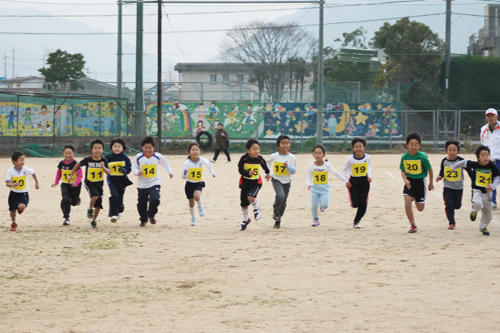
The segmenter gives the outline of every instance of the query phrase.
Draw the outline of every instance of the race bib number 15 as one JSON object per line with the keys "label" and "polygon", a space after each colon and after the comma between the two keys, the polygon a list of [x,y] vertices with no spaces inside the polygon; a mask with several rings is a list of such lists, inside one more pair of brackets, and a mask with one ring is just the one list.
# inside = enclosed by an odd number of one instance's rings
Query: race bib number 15
{"label": "race bib number 15", "polygon": [[200,181],[203,179],[203,168],[190,168],[188,172],[188,180],[199,182]]}

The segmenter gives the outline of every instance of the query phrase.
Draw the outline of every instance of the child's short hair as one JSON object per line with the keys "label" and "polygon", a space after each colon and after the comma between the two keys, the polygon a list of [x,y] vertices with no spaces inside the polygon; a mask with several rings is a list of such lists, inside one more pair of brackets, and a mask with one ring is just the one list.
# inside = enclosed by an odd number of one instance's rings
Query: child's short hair
{"label": "child's short hair", "polygon": [[118,144],[122,145],[123,151],[126,151],[126,146],[125,141],[121,138],[116,138],[112,140],[111,139],[110,145],[110,149],[112,149],[114,144],[116,143],[120,143]]}
{"label": "child's short hair", "polygon": [[313,153],[316,149],[320,149],[323,153],[324,154],[326,154],[326,150],[324,146],[319,144],[317,144],[313,149]]}
{"label": "child's short hair", "polygon": [[93,139],[95,140],[91,141],[90,145],[90,149],[92,150],[94,145],[99,144],[101,145],[104,150],[104,142],[100,139]]}
{"label": "child's short hair", "polygon": [[223,124],[220,122],[218,122],[217,126],[219,126],[223,127]]}
{"label": "child's short hair", "polygon": [[448,148],[450,145],[455,145],[457,148],[458,153],[460,150],[460,142],[457,140],[449,140],[445,142],[445,148],[446,152]]}
{"label": "child's short hair", "polygon": [[277,138],[276,143],[277,147],[281,146],[280,145],[280,142],[285,139],[288,139],[290,142],[290,137],[286,135],[281,135]]}
{"label": "child's short hair", "polygon": [[75,153],[75,149],[74,146],[70,145],[65,145],[63,149],[63,153],[66,149],[71,149],[73,153]]}
{"label": "child's short hair", "polygon": [[144,138],[141,143],[141,147],[145,146],[147,144],[151,144],[154,148],[156,147],[156,143],[154,138],[152,136],[148,136]]}
{"label": "child's short hair", "polygon": [[412,139],[416,139],[420,145],[422,140],[422,136],[417,132],[413,131],[415,132],[409,132],[406,138],[406,144],[410,144],[409,143]]}
{"label": "child's short hair", "polygon": [[489,155],[490,153],[490,151],[489,147],[482,145],[481,145],[476,148],[475,153],[476,157],[479,158],[481,151],[488,151]]}
{"label": "child's short hair", "polygon": [[246,149],[248,150],[255,144],[259,145],[260,147],[260,144],[258,140],[254,138],[250,138],[250,140],[249,138],[246,144]]}
{"label": "child's short hair", "polygon": [[354,147],[354,145],[359,142],[363,144],[362,145],[366,148],[367,144],[367,140],[365,138],[359,137],[354,137],[351,141],[351,145],[353,149]]}
{"label": "child's short hair", "polygon": [[20,156],[24,156],[26,155],[22,152],[18,151],[14,151],[11,156],[11,158],[13,162],[18,160]]}

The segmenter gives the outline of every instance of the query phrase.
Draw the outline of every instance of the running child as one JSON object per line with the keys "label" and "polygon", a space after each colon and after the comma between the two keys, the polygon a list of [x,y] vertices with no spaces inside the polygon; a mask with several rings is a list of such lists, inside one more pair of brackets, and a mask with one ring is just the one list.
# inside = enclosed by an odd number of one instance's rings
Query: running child
{"label": "running child", "polygon": [[17,231],[16,210],[21,215],[27,207],[29,202],[29,198],[28,189],[29,191],[28,175],[32,175],[35,182],[35,188],[39,190],[39,183],[34,170],[25,166],[25,154],[17,151],[12,153],[11,157],[13,165],[14,166],[7,171],[6,180],[6,186],[11,188],[8,199],[10,215],[12,221],[10,231]]}
{"label": "running child", "polygon": [[241,190],[240,197],[240,204],[243,216],[243,221],[240,227],[240,231],[245,231],[250,221],[248,209],[250,203],[253,207],[254,218],[257,222],[261,217],[261,210],[257,201],[257,196],[259,191],[262,186],[262,179],[260,176],[260,166],[264,169],[266,175],[265,177],[268,182],[271,177],[270,172],[267,166],[266,162],[260,154],[260,143],[255,138],[250,138],[246,144],[246,149],[247,153],[242,156],[238,164],[238,169],[241,176],[240,179],[239,186]]}
{"label": "running child", "polygon": [[290,138],[286,135],[280,135],[277,139],[276,144],[279,151],[270,155],[270,157],[267,161],[267,167],[271,170],[272,184],[276,193],[274,205],[273,219],[275,220],[274,228],[280,228],[281,220],[287,205],[287,200],[291,185],[292,175],[296,173],[296,158],[289,152],[290,148]]}
{"label": "running child", "polygon": [[83,175],[81,169],[77,170],[76,175],[78,176],[71,182],[69,181],[69,177],[74,167],[77,163],[74,158],[75,154],[75,148],[71,145],[66,145],[63,149],[63,153],[64,159],[58,163],[56,177],[52,187],[56,187],[61,180],[61,191],[62,199],[60,204],[64,219],[63,226],[71,225],[70,216],[71,206],[75,206],[80,205],[81,182]]}
{"label": "running child", "polygon": [[124,210],[124,205],[123,200],[126,187],[133,184],[129,179],[127,175],[131,172],[131,163],[129,157],[125,155],[126,147],[124,140],[120,138],[116,138],[111,141],[110,146],[112,153],[105,156],[109,164],[110,173],[107,177],[107,180],[110,192],[109,203],[109,209],[108,216],[111,222],[116,222],[120,217]]}
{"label": "running child", "polygon": [[308,167],[306,181],[308,188],[311,192],[311,209],[313,220],[312,226],[315,227],[320,225],[318,210],[318,205],[322,212],[329,207],[329,202],[330,188],[328,174],[329,171],[342,181],[346,182],[347,180],[334,169],[327,159],[325,161],[326,151],[322,145],[317,145],[313,150],[313,156],[315,161],[310,163]]}
{"label": "running child", "polygon": [[188,148],[188,153],[189,155],[187,160],[184,164],[182,173],[181,174],[182,179],[186,179],[185,190],[186,196],[189,202],[189,209],[191,216],[191,226],[196,226],[197,222],[195,215],[195,202],[197,203],[199,211],[200,217],[205,216],[206,212],[201,199],[202,190],[205,186],[205,176],[203,170],[203,166],[207,167],[214,178],[215,174],[210,164],[209,160],[200,156],[201,152],[200,146],[196,143],[191,143]]}
{"label": "running child", "polygon": [[500,184],[500,173],[495,164],[490,161],[490,150],[487,146],[480,145],[475,152],[478,162],[467,160],[463,160],[454,164],[452,167],[452,172],[459,168],[464,167],[472,171],[468,173],[471,177],[472,189],[472,210],[470,214],[471,222],[476,220],[478,211],[481,210],[482,214],[479,230],[486,236],[491,235],[487,228],[492,219],[492,191],[498,188]]}
{"label": "running child", "polygon": [[462,204],[463,189],[464,181],[462,167],[458,170],[452,171],[452,167],[454,164],[464,160],[462,157],[458,156],[460,149],[460,142],[455,140],[450,140],[444,143],[447,155],[441,162],[440,171],[438,176],[436,179],[436,183],[443,179],[443,196],[446,215],[449,222],[448,230],[454,230],[456,225],[455,216],[455,209],[460,209]]}
{"label": "running child", "polygon": [[101,209],[103,208],[102,203],[103,192],[104,174],[109,175],[110,171],[108,168],[108,160],[101,155],[104,151],[104,145],[103,141],[99,139],[96,139],[90,142],[90,147],[92,154],[91,156],[85,158],[74,166],[68,179],[70,183],[74,180],[74,175],[82,166],[86,166],[85,181],[85,188],[86,188],[90,198],[89,207],[87,210],[87,218],[91,219],[91,224],[92,228],[97,229],[97,218]]}
{"label": "running child", "polygon": [[367,210],[369,192],[372,179],[371,164],[371,160],[370,155],[363,153],[367,145],[367,139],[356,137],[351,140],[351,145],[354,153],[348,157],[346,162],[343,167],[343,175],[346,180],[346,186],[348,190],[351,206],[358,209],[354,219],[353,227],[358,229],[361,228],[360,222]]}
{"label": "running child", "polygon": [[[400,166],[401,175],[405,184],[403,192],[406,215],[411,226],[409,233],[417,233],[417,227],[415,223],[414,216],[412,209],[412,201],[415,200],[415,205],[418,211],[423,211],[425,207],[425,202],[428,188],[429,191],[434,189],[433,182],[433,171],[427,156],[425,153],[419,151],[422,138],[420,134],[416,132],[410,132],[406,138],[406,145],[409,151],[402,155]],[[429,186],[426,185],[426,178],[429,173]]]}
{"label": "running child", "polygon": [[140,217],[140,226],[144,228],[149,221],[152,225],[156,224],[155,214],[156,215],[160,201],[160,191],[162,180],[157,166],[161,165],[169,174],[171,179],[173,176],[172,170],[166,158],[161,154],[154,151],[156,145],[155,140],[152,136],[148,136],[143,139],[141,144],[143,152],[136,155],[132,162],[132,171],[135,176],[138,176],[137,189],[138,187],[138,202],[137,206]]}

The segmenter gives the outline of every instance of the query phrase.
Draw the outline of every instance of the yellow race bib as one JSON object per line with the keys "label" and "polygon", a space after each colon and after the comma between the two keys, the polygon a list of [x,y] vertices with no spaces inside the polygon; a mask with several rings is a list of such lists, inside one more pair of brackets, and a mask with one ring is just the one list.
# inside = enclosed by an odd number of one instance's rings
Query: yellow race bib
{"label": "yellow race bib", "polygon": [[249,177],[245,177],[245,178],[250,179],[259,179],[259,175],[260,165],[258,164],[245,164],[244,167],[245,170],[248,171],[252,170],[254,171],[253,175]]}
{"label": "yellow race bib", "polygon": [[18,190],[22,190],[26,189],[26,176],[20,176],[18,177],[12,177],[11,179],[11,183],[15,183],[15,182],[19,183],[19,186],[15,187],[13,187],[13,189]]}
{"label": "yellow race bib", "polygon": [[285,167],[284,163],[279,162],[275,161],[273,165],[273,170],[275,175],[280,176],[284,176],[288,175],[288,169],[289,168]]}
{"label": "yellow race bib", "polygon": [[323,185],[328,183],[328,171],[313,171],[313,183],[316,185]]}
{"label": "yellow race bib", "polygon": [[444,176],[445,180],[450,181],[460,181],[461,179],[461,173],[459,169],[457,169],[454,171],[452,171],[452,167],[448,167],[450,166],[444,168]]}
{"label": "yellow race bib", "polygon": [[491,173],[484,173],[477,171],[476,172],[476,180],[475,182],[476,186],[481,187],[486,187],[491,184]]}
{"label": "yellow race bib", "polygon": [[188,171],[188,180],[193,181],[199,182],[202,181],[203,177],[203,168],[190,168]]}
{"label": "yellow race bib", "polygon": [[87,180],[91,182],[96,182],[103,181],[104,177],[104,172],[102,168],[89,168],[91,167],[87,168]]}
{"label": "yellow race bib", "polygon": [[367,176],[368,167],[368,163],[366,162],[362,163],[360,163],[354,164],[352,166],[351,175],[355,177],[363,177]]}
{"label": "yellow race bib", "polygon": [[118,170],[122,167],[125,167],[125,161],[120,161],[118,162],[110,162],[109,164],[110,170],[110,174],[114,176],[122,176],[125,175]]}
{"label": "yellow race bib", "polygon": [[143,171],[142,177],[148,178],[152,178],[157,177],[157,165],[155,164],[143,164],[141,167],[142,173]]}
{"label": "yellow race bib", "polygon": [[[67,184],[71,183],[75,183],[76,182],[76,178],[73,178],[73,179],[70,183],[68,180],[71,174],[72,170],[67,170],[61,169],[62,177],[62,183],[67,183]],[[76,177],[76,172],[74,176],[75,177]]]}
{"label": "yellow race bib", "polygon": [[405,171],[406,173],[416,175],[421,173],[422,172],[421,161],[419,160],[404,160],[403,163],[404,163]]}

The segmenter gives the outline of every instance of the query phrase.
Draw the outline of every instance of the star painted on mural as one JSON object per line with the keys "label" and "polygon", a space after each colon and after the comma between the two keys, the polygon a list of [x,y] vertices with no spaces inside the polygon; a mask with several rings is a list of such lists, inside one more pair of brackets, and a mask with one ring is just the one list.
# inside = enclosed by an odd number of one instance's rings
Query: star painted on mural
{"label": "star painted on mural", "polygon": [[389,133],[389,129],[385,129],[384,133],[385,131],[385,133]]}
{"label": "star painted on mural", "polygon": [[366,125],[366,119],[369,117],[365,115],[361,112],[360,111],[356,117],[354,117],[356,120],[356,125],[360,124],[361,123],[365,125]]}
{"label": "star painted on mural", "polygon": [[267,130],[266,133],[267,136],[272,136],[273,135],[273,131],[269,130]]}
{"label": "star painted on mural", "polygon": [[279,119],[276,123],[278,126],[280,123]]}
{"label": "star painted on mural", "polygon": [[380,104],[377,105],[377,110],[380,110],[384,107]]}
{"label": "star painted on mural", "polygon": [[302,131],[302,127],[301,125],[303,124],[298,123],[300,124],[295,125],[295,126],[297,133],[300,133]]}
{"label": "star painted on mural", "polygon": [[300,108],[298,106],[295,110],[296,112],[300,112]]}
{"label": "star painted on mural", "polygon": [[293,130],[293,128],[289,128],[289,132],[292,132]]}

